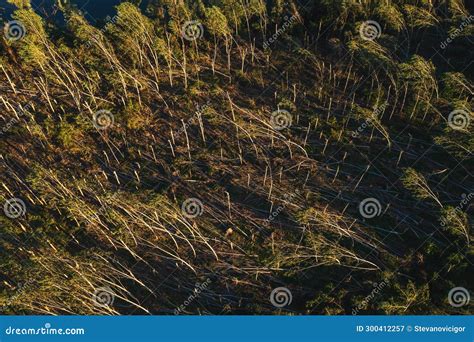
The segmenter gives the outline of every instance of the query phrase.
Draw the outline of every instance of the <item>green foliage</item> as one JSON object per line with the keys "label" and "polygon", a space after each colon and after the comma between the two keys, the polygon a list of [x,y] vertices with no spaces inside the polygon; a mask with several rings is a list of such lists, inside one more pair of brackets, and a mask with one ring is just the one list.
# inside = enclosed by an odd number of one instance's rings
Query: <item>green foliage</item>
{"label": "green foliage", "polygon": [[13,16],[16,20],[20,21],[25,28],[25,37],[14,43],[20,45],[20,55],[23,59],[26,65],[38,66],[43,67],[47,63],[48,59],[46,48],[48,38],[44,28],[43,19],[31,9],[19,9],[21,10],[16,10]]}
{"label": "green foliage", "polygon": [[8,3],[14,4],[17,7],[21,9],[24,8],[31,8],[31,5],[30,0],[8,0]]}
{"label": "green foliage", "polygon": [[[455,130],[447,119],[454,109],[472,113],[472,76],[467,67],[471,56],[465,39],[472,29],[457,30],[468,13],[462,1],[399,0],[393,1],[317,0],[304,7],[296,1],[228,0],[194,1],[161,0],[149,3],[147,13],[142,13],[137,1],[119,3],[116,15],[102,27],[94,26],[73,7],[62,8],[67,26],[44,20],[23,0],[13,16],[25,25],[26,35],[17,41],[3,40],[0,59],[0,81],[2,85],[0,128],[0,205],[15,196],[26,202],[26,212],[16,219],[0,215],[0,304],[7,314],[168,314],[188,297],[196,282],[208,277],[213,281],[207,292],[186,309],[186,313],[201,314],[351,314],[356,309],[360,314],[449,314],[469,311],[450,307],[445,298],[453,286],[466,286],[474,255],[467,200],[455,200],[474,186],[469,174],[474,146],[472,123]],[[268,302],[268,292],[284,283],[297,299],[288,310],[274,310]],[[94,306],[93,293],[104,285],[114,290],[116,303],[107,307]],[[381,35],[370,41],[362,38],[358,29],[369,19],[380,23]],[[192,41],[183,37],[183,25],[190,20],[203,24],[204,34]],[[96,128],[93,115],[110,109],[115,124]],[[436,56],[431,52],[450,32],[458,36]],[[373,201],[375,217],[363,211],[364,198]],[[182,205],[193,198],[197,215],[190,215]],[[161,285],[160,296],[154,296],[157,284]],[[374,295],[374,284],[384,286]],[[292,117],[279,116],[282,108]],[[274,43],[263,48],[271,36]]]}
{"label": "green foliage", "polygon": [[426,199],[434,199],[442,208],[442,204],[439,201],[437,197],[433,192],[429,186],[427,181],[423,175],[412,168],[407,168],[404,173],[402,178],[402,182],[405,187],[412,192],[415,197],[421,200]]}
{"label": "green foliage", "polygon": [[407,82],[413,90],[415,90],[417,94],[426,98],[430,97],[433,93],[437,94],[438,90],[437,81],[435,75],[435,67],[433,62],[425,60],[423,57],[417,55],[413,55],[408,62],[400,64],[399,68],[400,70],[400,75],[403,81]]}
{"label": "green foliage", "polygon": [[408,311],[420,314],[429,310],[430,297],[429,290],[429,286],[426,284],[422,285],[418,285],[409,280],[406,286],[395,284],[394,287],[397,294],[398,301],[382,302],[381,307],[387,315],[403,315]]}
{"label": "green foliage", "polygon": [[422,28],[431,27],[437,25],[439,21],[435,14],[433,14],[430,10],[418,7],[414,5],[404,5],[403,8],[408,18],[407,22],[410,27],[415,28]]}
{"label": "green foliage", "polygon": [[456,207],[457,208],[451,207],[447,207],[443,209],[441,220],[443,224],[453,235],[457,236],[461,236],[467,239],[467,243],[469,243],[471,234],[470,231],[467,214],[463,212],[460,208]]}
{"label": "green foliage", "polygon": [[[457,100],[461,100],[465,99],[468,94],[472,91],[472,86],[465,76],[459,72],[447,72],[442,75],[443,88],[442,89],[442,95],[444,98],[452,101]],[[467,109],[467,104],[465,103],[461,106]]]}
{"label": "green foliage", "polygon": [[349,51],[354,54],[363,65],[369,68],[375,68],[381,64],[387,65],[385,66],[390,69],[395,65],[389,54],[388,50],[376,41],[369,41],[358,38],[350,41],[348,44]]}
{"label": "green foliage", "polygon": [[218,7],[214,6],[206,9],[205,14],[206,12],[206,27],[211,34],[218,36],[224,37],[230,34],[230,31],[227,19]]}
{"label": "green foliage", "polygon": [[389,2],[383,3],[385,2],[380,2],[377,7],[375,11],[380,19],[387,24],[388,28],[397,32],[402,31],[406,26],[405,20],[403,14],[396,5]]}

